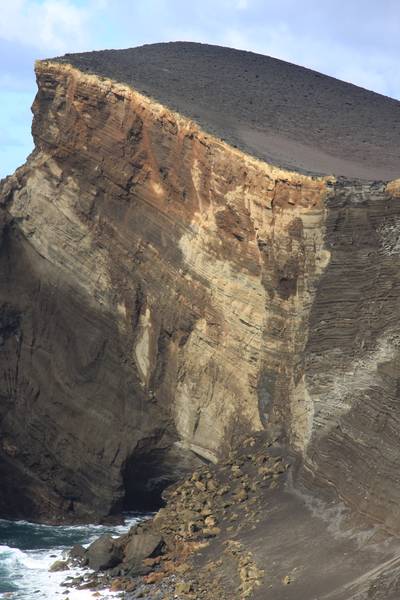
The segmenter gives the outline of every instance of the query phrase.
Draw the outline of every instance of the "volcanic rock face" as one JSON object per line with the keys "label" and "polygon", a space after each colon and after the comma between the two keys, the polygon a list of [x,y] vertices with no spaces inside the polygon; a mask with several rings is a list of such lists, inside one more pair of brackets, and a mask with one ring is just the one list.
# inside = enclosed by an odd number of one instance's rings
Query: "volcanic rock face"
{"label": "volcanic rock face", "polygon": [[304,458],[297,476],[298,485],[331,489],[351,506],[391,529],[398,529],[396,504],[400,491],[395,467],[400,453],[397,430],[399,335],[399,185],[321,176],[311,176],[269,165],[221,141],[187,118],[128,86],[68,65],[63,61],[40,61],[36,67],[39,90],[33,107],[35,150],[25,165],[1,185],[0,363],[2,376],[0,390],[0,515],[41,519],[92,519],[115,513],[141,500],[149,506],[163,486],[201,458],[214,462],[244,434],[279,427],[286,433],[289,446]]}

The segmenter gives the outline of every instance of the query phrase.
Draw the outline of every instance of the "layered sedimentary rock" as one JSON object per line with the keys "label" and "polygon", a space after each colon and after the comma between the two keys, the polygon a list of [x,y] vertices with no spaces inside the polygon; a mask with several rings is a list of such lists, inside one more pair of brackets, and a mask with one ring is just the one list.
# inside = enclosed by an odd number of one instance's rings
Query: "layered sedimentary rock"
{"label": "layered sedimentary rock", "polygon": [[[130,80],[90,62],[89,54],[83,69],[81,55],[36,64],[39,91],[33,107],[35,150],[25,165],[1,184],[0,364],[1,368],[0,515],[47,519],[87,519],[103,517],[139,502],[156,502],[157,491],[199,460],[216,462],[241,436],[267,428],[284,431],[289,447],[302,457],[296,480],[300,487],[334,490],[337,497],[390,530],[397,530],[397,504],[400,488],[396,467],[400,452],[397,433],[399,253],[400,186],[395,182],[343,179],[338,147],[332,144],[333,166],[323,170],[313,154],[304,155],[304,133],[279,131],[299,171],[289,171],[248,154],[253,149],[240,136],[225,143],[215,125],[223,111],[218,102],[210,107],[211,127],[181,107],[151,95]],[[353,175],[395,173],[400,161],[393,145],[380,148],[396,121],[377,122],[364,156],[361,139],[343,145],[344,159],[354,151],[357,161],[345,161]],[[369,116],[397,112],[399,103],[340,84],[340,96],[364,98]],[[282,146],[263,132],[262,145],[276,161]],[[259,75],[264,85],[271,73],[261,67]],[[375,139],[377,160],[373,165],[372,146]],[[295,112],[286,123],[296,122]]]}
{"label": "layered sedimentary rock", "polygon": [[333,174],[370,180],[396,178],[399,174],[399,158],[398,141],[400,133],[399,105],[397,101],[296,65],[258,54],[203,44],[189,43],[164,43],[114,51],[110,50],[68,55],[55,59],[62,64],[71,64],[80,70],[119,81],[196,121],[202,128],[268,163],[311,174]]}

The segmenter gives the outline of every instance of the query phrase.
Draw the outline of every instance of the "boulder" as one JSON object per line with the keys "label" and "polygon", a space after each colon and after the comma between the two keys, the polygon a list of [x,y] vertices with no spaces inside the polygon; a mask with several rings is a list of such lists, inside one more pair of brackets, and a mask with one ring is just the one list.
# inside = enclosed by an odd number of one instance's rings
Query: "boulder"
{"label": "boulder", "polygon": [[71,565],[76,566],[80,566],[82,567],[87,565],[88,560],[85,548],[82,546],[77,544],[72,547],[68,554],[68,561]]}
{"label": "boulder", "polygon": [[187,594],[191,592],[192,590],[192,584],[189,582],[178,582],[176,585],[175,590],[177,594]]}
{"label": "boulder", "polygon": [[86,554],[88,562],[88,566],[92,569],[96,571],[110,569],[118,565],[122,561],[123,553],[121,546],[109,535],[105,534],[90,545]]}
{"label": "boulder", "polygon": [[57,572],[62,571],[69,570],[69,567],[67,561],[61,560],[57,560],[50,566],[49,571],[50,572]]}
{"label": "boulder", "polygon": [[141,532],[132,536],[125,548],[124,562],[129,564],[130,568],[139,567],[144,559],[156,556],[161,552],[164,543],[162,537],[158,533],[148,532]]}

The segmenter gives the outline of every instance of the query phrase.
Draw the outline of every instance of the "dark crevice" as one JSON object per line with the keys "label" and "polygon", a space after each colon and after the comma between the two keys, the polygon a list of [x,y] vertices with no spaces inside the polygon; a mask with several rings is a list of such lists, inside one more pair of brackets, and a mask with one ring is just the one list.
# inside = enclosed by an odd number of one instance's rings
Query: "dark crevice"
{"label": "dark crevice", "polygon": [[155,511],[165,505],[162,497],[162,493],[166,487],[176,480],[169,474],[164,461],[165,453],[165,449],[157,449],[151,451],[145,455],[135,455],[127,460],[123,473],[123,482],[125,493],[123,504],[123,511]]}

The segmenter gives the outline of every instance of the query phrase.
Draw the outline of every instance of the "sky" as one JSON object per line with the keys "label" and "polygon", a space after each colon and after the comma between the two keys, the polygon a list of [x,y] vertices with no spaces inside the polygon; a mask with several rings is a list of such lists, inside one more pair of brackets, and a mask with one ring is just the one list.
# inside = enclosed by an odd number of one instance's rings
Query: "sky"
{"label": "sky", "polygon": [[276,0],[0,0],[0,178],[12,173],[23,162],[33,147],[30,131],[32,116],[30,110],[36,91],[33,68],[35,59],[52,57],[66,53],[108,48],[126,48],[154,42],[182,40],[212,43],[257,52],[299,64],[392,97],[400,99],[400,82],[398,58],[400,54],[400,0]]}

